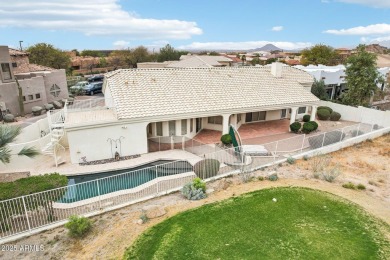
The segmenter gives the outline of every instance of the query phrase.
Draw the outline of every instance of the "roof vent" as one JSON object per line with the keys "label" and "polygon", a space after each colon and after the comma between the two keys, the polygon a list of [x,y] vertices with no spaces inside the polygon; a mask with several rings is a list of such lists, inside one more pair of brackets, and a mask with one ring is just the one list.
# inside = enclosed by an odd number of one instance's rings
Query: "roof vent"
{"label": "roof vent", "polygon": [[282,63],[278,62],[275,62],[271,64],[271,72],[274,77],[281,78],[282,76],[282,70],[283,66]]}

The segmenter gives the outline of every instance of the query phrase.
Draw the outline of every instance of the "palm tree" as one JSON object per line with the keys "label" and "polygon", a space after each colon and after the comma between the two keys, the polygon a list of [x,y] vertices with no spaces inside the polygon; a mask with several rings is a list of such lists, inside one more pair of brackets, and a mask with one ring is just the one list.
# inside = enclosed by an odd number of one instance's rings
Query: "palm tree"
{"label": "palm tree", "polygon": [[[11,163],[10,162],[11,156],[12,156],[11,152],[12,152],[8,145],[13,142],[16,137],[21,133],[22,128],[18,126],[13,126],[3,125],[1,126],[0,127],[0,161],[5,164]],[[25,147],[16,155],[25,156],[32,158],[38,155],[40,153],[33,147]]]}

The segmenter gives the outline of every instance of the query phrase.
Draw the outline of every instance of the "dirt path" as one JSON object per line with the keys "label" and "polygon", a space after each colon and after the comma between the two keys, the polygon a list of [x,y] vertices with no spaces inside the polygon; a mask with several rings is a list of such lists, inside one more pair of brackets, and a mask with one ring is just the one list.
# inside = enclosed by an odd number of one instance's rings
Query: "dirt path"
{"label": "dirt path", "polygon": [[[343,174],[332,183],[313,178],[313,159],[299,161],[292,165],[285,164],[254,173],[254,176],[266,176],[275,170],[280,178],[277,182],[265,181],[259,181],[256,177],[252,182],[243,183],[241,177],[228,178],[208,184],[209,188],[216,190],[210,194],[207,199],[199,201],[189,201],[185,199],[178,193],[172,194],[111,212],[92,218],[94,222],[94,229],[88,236],[81,240],[69,239],[64,228],[58,228],[12,243],[14,245],[44,245],[44,252],[18,252],[8,253],[0,252],[0,258],[5,259],[120,259],[125,249],[146,229],[180,212],[209,203],[218,201],[249,192],[272,187],[291,186],[307,187],[332,193],[349,200],[359,205],[367,211],[390,225],[390,189],[389,185],[390,157],[390,136],[385,136],[370,142],[368,142],[333,153],[329,168],[338,167]],[[141,209],[146,205],[159,205],[165,208],[167,214],[141,225],[136,223],[141,214]],[[340,187],[345,182],[361,183],[366,186],[366,190],[351,190]]]}

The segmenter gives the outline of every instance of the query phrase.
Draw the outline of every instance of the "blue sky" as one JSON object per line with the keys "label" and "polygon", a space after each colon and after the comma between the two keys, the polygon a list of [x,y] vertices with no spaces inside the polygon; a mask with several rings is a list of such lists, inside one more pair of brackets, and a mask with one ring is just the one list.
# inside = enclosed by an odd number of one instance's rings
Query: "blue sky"
{"label": "blue sky", "polygon": [[317,43],[327,44],[336,47],[353,47],[360,43],[379,43],[390,47],[390,0],[219,0],[77,0],[0,0],[0,45],[19,46],[19,40],[23,40],[23,46],[27,47],[40,42],[50,43],[61,49],[119,49],[143,45],[156,50],[168,43],[179,49],[247,49],[260,47],[267,43],[272,43],[281,48],[288,49],[304,48]]}

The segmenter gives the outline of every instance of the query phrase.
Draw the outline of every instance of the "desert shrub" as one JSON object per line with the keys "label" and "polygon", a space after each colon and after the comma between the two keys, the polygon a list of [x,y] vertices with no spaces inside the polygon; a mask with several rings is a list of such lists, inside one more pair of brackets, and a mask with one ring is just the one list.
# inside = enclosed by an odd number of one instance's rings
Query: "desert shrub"
{"label": "desert shrub", "polygon": [[273,174],[269,176],[268,175],[268,180],[271,181],[277,181],[279,179],[277,174],[275,173]]}
{"label": "desert shrub", "polygon": [[45,111],[46,109],[47,111],[50,110],[54,110],[54,106],[51,104],[44,104]]}
{"label": "desert shrub", "polygon": [[221,139],[220,139],[223,144],[228,145],[232,144],[232,139],[230,135],[231,134],[225,134],[221,136]]}
{"label": "desert shrub", "polygon": [[341,114],[337,112],[333,111],[330,115],[330,120],[333,121],[339,121],[341,117]]}
{"label": "desert shrub", "polygon": [[308,155],[304,155],[303,158],[304,161],[308,161],[309,160],[309,156]]}
{"label": "desert shrub", "polygon": [[328,120],[330,118],[331,112],[330,114],[329,110],[323,109],[321,109],[317,111],[317,117],[321,120]]}
{"label": "desert shrub", "polygon": [[36,106],[32,107],[32,113],[34,116],[38,116],[41,115],[43,108],[39,106]]}
{"label": "desert shrub", "polygon": [[352,137],[354,137],[359,136],[364,134],[364,132],[359,130],[352,130],[350,133]]}
{"label": "desert shrub", "polygon": [[301,123],[299,122],[295,122],[291,124],[290,127],[291,131],[295,133],[299,133],[298,132],[301,128]]}
{"label": "desert shrub", "polygon": [[306,134],[308,134],[315,130],[315,126],[310,122],[306,122],[303,124],[302,131],[303,132]]}
{"label": "desert shrub", "polygon": [[11,123],[9,122],[14,122],[15,120],[15,116],[11,114],[5,114],[3,118],[4,122]]}
{"label": "desert shrub", "polygon": [[326,168],[322,171],[321,176],[325,181],[332,182],[338,177],[341,173],[339,169],[339,168],[338,164],[337,166],[330,168]]}
{"label": "desert shrub", "polygon": [[319,110],[328,110],[330,115],[333,111],[333,109],[327,106],[320,106],[317,108],[317,112]]}
{"label": "desert shrub", "polygon": [[198,200],[206,198],[206,192],[205,194],[206,187],[204,182],[199,178],[195,178],[192,182],[188,183],[184,186],[182,190],[182,193],[187,199],[192,200]]}
{"label": "desert shrub", "polygon": [[205,159],[201,161],[200,161],[194,165],[194,171],[197,177],[204,179],[210,178],[215,176],[218,174],[220,167],[220,163],[218,160],[214,159]]}
{"label": "desert shrub", "polygon": [[317,130],[318,128],[318,123],[314,121],[310,121],[307,123],[311,123],[309,124],[313,125],[314,129],[313,131]]}
{"label": "desert shrub", "polygon": [[294,164],[296,161],[297,160],[292,157],[288,157],[287,160],[288,163],[290,164]]}
{"label": "desert shrub", "polygon": [[149,217],[147,215],[145,210],[142,210],[142,214],[141,212],[140,218],[142,221],[142,223],[145,223],[149,221]]}
{"label": "desert shrub", "polygon": [[356,188],[356,187],[353,183],[349,182],[350,183],[346,183],[341,186],[348,189],[352,189],[355,190]]}
{"label": "desert shrub", "polygon": [[361,184],[359,184],[356,186],[358,190],[365,190],[366,189],[365,185]]}
{"label": "desert shrub", "polygon": [[260,181],[264,181],[264,177],[263,176],[259,176],[258,179]]}
{"label": "desert shrub", "polygon": [[331,161],[331,157],[329,155],[319,154],[317,156],[313,156],[310,161],[310,163],[311,169],[313,173],[313,177],[317,179],[320,178],[321,173],[329,166]]}
{"label": "desert shrub", "polygon": [[310,115],[304,115],[303,118],[303,122],[309,122],[310,120]]}
{"label": "desert shrub", "polygon": [[379,125],[378,124],[374,124],[373,126],[373,130],[378,130],[379,129]]}
{"label": "desert shrub", "polygon": [[68,221],[65,225],[65,228],[67,228],[70,236],[73,237],[79,238],[84,236],[90,231],[92,227],[92,223],[91,222],[88,218],[80,216],[75,215],[71,215],[73,216],[70,216]]}

